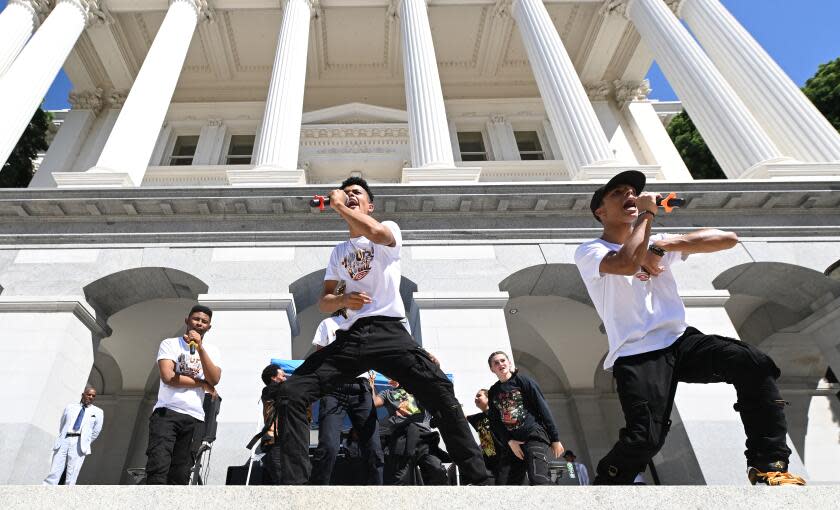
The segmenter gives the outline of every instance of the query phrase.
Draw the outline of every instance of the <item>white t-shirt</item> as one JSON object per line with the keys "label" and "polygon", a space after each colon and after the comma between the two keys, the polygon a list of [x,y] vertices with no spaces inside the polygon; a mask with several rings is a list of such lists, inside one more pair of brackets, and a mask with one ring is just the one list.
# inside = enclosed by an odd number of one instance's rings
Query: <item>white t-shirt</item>
{"label": "white t-shirt", "polygon": [[[203,402],[205,391],[202,387],[190,388],[173,387],[161,381],[159,389],[157,402],[154,408],[166,408],[181,413],[186,414],[203,421],[204,417]],[[191,356],[189,345],[180,337],[166,339],[161,342],[156,360],[168,359],[175,362],[175,373],[182,374],[193,378],[204,379],[204,375],[198,351]],[[221,367],[218,349],[204,342],[204,348],[214,364]]]}
{"label": "white t-shirt", "polygon": [[[683,334],[686,328],[684,305],[679,295],[676,282],[670,268],[673,263],[688,257],[680,252],[667,252],[660,262],[666,269],[658,277],[646,277],[638,272],[632,276],[599,273],[600,263],[607,254],[620,250],[621,245],[610,243],[598,238],[580,245],[575,252],[575,262],[595,307],[604,323],[609,343],[609,352],[604,362],[604,368],[609,371],[618,357],[634,355],[667,347]],[[650,237],[650,242],[667,238],[666,234],[658,234]]]}
{"label": "white t-shirt", "polygon": [[390,229],[395,240],[395,247],[390,247],[373,243],[363,236],[357,237],[341,243],[333,249],[325,275],[325,281],[345,281],[346,285],[345,293],[365,292],[373,301],[358,310],[347,310],[348,319],[340,324],[340,329],[348,330],[358,318],[373,316],[406,317],[406,314],[399,290],[401,277],[400,254],[402,241],[400,229],[397,224],[391,221],[386,221],[381,224]]}

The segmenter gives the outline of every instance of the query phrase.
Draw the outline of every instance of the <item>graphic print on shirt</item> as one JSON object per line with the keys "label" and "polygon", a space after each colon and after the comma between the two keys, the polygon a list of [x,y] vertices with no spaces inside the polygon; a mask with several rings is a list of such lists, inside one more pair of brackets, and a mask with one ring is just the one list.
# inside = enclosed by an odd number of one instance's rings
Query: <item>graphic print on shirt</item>
{"label": "graphic print on shirt", "polygon": [[396,403],[398,408],[404,413],[408,415],[414,415],[420,413],[420,409],[416,402],[415,398],[405,390],[400,388],[391,391],[391,399]]}
{"label": "graphic print on shirt", "polygon": [[362,280],[370,271],[374,256],[374,246],[372,243],[369,249],[362,249],[348,250],[348,253],[341,259],[341,264],[347,271],[351,279],[355,281]]}
{"label": "graphic print on shirt", "polygon": [[477,423],[476,427],[479,437],[480,447],[484,455],[488,457],[494,456],[496,453],[492,433],[490,427],[490,423],[488,418],[484,415]]}
{"label": "graphic print on shirt", "polygon": [[176,364],[176,373],[188,376],[192,378],[197,378],[202,368],[199,354],[191,355],[189,353],[183,353],[178,356]]}
{"label": "graphic print on shirt", "polygon": [[525,415],[525,411],[522,394],[519,389],[515,389],[509,392],[498,392],[498,399],[494,401],[494,404],[500,412],[502,423],[510,430],[514,430],[518,428],[522,425],[522,420]]}

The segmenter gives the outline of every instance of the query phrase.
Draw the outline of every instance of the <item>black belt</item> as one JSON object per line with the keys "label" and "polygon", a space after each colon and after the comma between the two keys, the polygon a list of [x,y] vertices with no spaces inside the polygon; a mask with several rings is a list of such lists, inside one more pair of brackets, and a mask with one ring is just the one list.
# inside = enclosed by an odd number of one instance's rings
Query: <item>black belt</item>
{"label": "black belt", "polygon": [[81,433],[77,433],[69,432],[65,434],[65,437],[80,437],[81,435]]}

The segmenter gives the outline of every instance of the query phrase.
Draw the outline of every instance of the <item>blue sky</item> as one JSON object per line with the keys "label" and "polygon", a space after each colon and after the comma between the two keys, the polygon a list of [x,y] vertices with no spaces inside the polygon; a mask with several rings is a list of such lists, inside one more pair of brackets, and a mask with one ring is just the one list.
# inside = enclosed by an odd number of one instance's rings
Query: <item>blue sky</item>
{"label": "blue sky", "polygon": [[[725,5],[792,78],[796,83],[802,85],[816,70],[819,64],[840,57],[840,36],[837,28],[840,17],[840,1],[834,0],[722,0]],[[68,108],[67,97],[71,84],[62,71],[56,79],[45,100],[45,108],[50,109]],[[648,73],[653,91],[650,97],[662,100],[675,100],[676,96],[655,64]],[[0,9],[5,7],[7,0],[0,0]]]}

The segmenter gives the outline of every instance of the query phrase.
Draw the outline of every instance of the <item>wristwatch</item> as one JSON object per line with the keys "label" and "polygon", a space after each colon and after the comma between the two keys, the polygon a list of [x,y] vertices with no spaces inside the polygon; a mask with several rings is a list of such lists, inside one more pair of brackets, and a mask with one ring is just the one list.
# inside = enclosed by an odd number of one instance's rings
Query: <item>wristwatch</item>
{"label": "wristwatch", "polygon": [[649,251],[656,255],[660,257],[663,257],[666,253],[664,249],[653,244],[650,244],[648,248]]}

